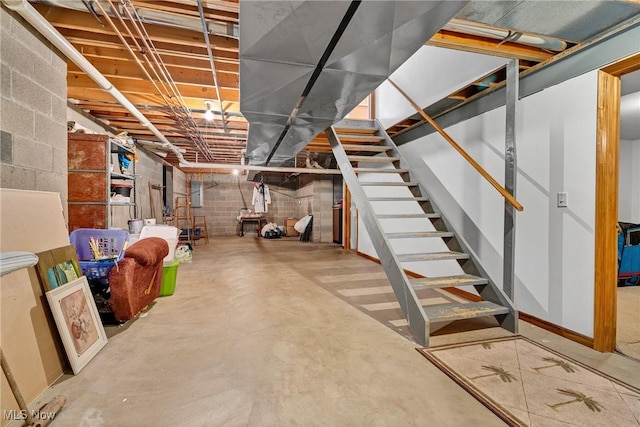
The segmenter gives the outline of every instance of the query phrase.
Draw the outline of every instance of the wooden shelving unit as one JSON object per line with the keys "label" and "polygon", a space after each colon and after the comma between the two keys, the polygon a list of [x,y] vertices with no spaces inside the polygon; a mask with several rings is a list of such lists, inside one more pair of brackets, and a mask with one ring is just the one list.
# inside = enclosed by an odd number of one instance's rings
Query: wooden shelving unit
{"label": "wooden shelving unit", "polygon": [[[79,228],[90,228],[107,229],[112,226],[112,209],[133,209],[133,218],[136,213],[135,162],[131,161],[130,174],[121,174],[117,168],[117,160],[112,160],[120,153],[127,153],[134,154],[133,150],[120,144],[104,134],[92,134],[68,133],[68,193],[69,215],[69,232]],[[113,202],[111,195],[111,182],[130,182],[133,186],[128,203]]]}

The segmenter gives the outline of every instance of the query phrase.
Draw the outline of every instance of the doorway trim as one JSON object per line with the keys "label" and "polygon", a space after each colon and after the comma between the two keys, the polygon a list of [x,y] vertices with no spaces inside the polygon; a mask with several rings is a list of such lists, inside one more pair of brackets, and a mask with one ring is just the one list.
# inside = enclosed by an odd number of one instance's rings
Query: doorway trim
{"label": "doorway trim", "polygon": [[620,104],[621,76],[640,69],[640,53],[636,53],[601,69],[598,74],[597,123],[596,140],[596,202],[595,229],[594,322],[594,349],[603,352],[614,352],[616,344],[617,297],[617,239],[618,205]]}

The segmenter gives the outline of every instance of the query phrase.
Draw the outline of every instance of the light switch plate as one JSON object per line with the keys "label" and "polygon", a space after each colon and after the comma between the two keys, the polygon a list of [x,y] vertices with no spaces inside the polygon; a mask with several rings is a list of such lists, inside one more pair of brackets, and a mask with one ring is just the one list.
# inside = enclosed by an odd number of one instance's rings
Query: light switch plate
{"label": "light switch plate", "polygon": [[557,195],[557,207],[568,207],[568,196],[567,192],[558,192]]}

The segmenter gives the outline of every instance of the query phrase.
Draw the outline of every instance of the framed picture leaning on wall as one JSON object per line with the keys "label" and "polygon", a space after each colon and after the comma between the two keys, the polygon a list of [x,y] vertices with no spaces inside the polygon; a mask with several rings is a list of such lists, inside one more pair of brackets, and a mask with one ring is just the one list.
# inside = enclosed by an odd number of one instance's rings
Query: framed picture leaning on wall
{"label": "framed picture leaning on wall", "polygon": [[106,335],[85,275],[62,286],[45,292],[69,361],[74,374],[80,372],[89,362],[107,343]]}

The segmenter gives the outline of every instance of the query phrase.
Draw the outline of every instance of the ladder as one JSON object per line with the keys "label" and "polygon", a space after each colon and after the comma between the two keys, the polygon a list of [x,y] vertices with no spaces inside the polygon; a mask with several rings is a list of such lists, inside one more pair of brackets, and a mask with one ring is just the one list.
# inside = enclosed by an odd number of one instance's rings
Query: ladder
{"label": "ladder", "polygon": [[191,215],[190,196],[177,196],[175,199],[175,204],[173,221],[175,226],[180,230],[179,240],[192,244],[194,240],[193,223],[193,219]]}
{"label": "ladder", "polygon": [[[512,332],[517,333],[517,313],[512,303],[504,293],[488,276],[461,237],[456,235],[429,195],[426,187],[419,177],[413,176],[408,163],[378,121],[345,119],[326,130],[333,153],[356,207],[408,323],[410,331],[419,344],[428,348],[431,324],[490,316],[494,316],[502,327]],[[474,286],[482,300],[477,302],[453,303],[423,306],[416,294],[418,290],[456,287]],[[448,267],[454,274],[440,274],[416,279],[407,277],[404,266],[409,263],[414,266],[418,263],[429,270],[429,263],[448,261]],[[397,253],[395,241],[402,239],[426,239],[430,243],[411,246],[412,252]],[[425,222],[423,229],[428,231],[397,231],[398,222],[408,223]],[[433,268],[437,272],[443,268]]]}
{"label": "ladder", "polygon": [[200,239],[205,238],[205,245],[209,245],[209,239],[206,218],[206,216],[202,215],[193,216],[193,221],[192,226],[193,224],[194,235],[193,237],[195,241],[194,242]]}

